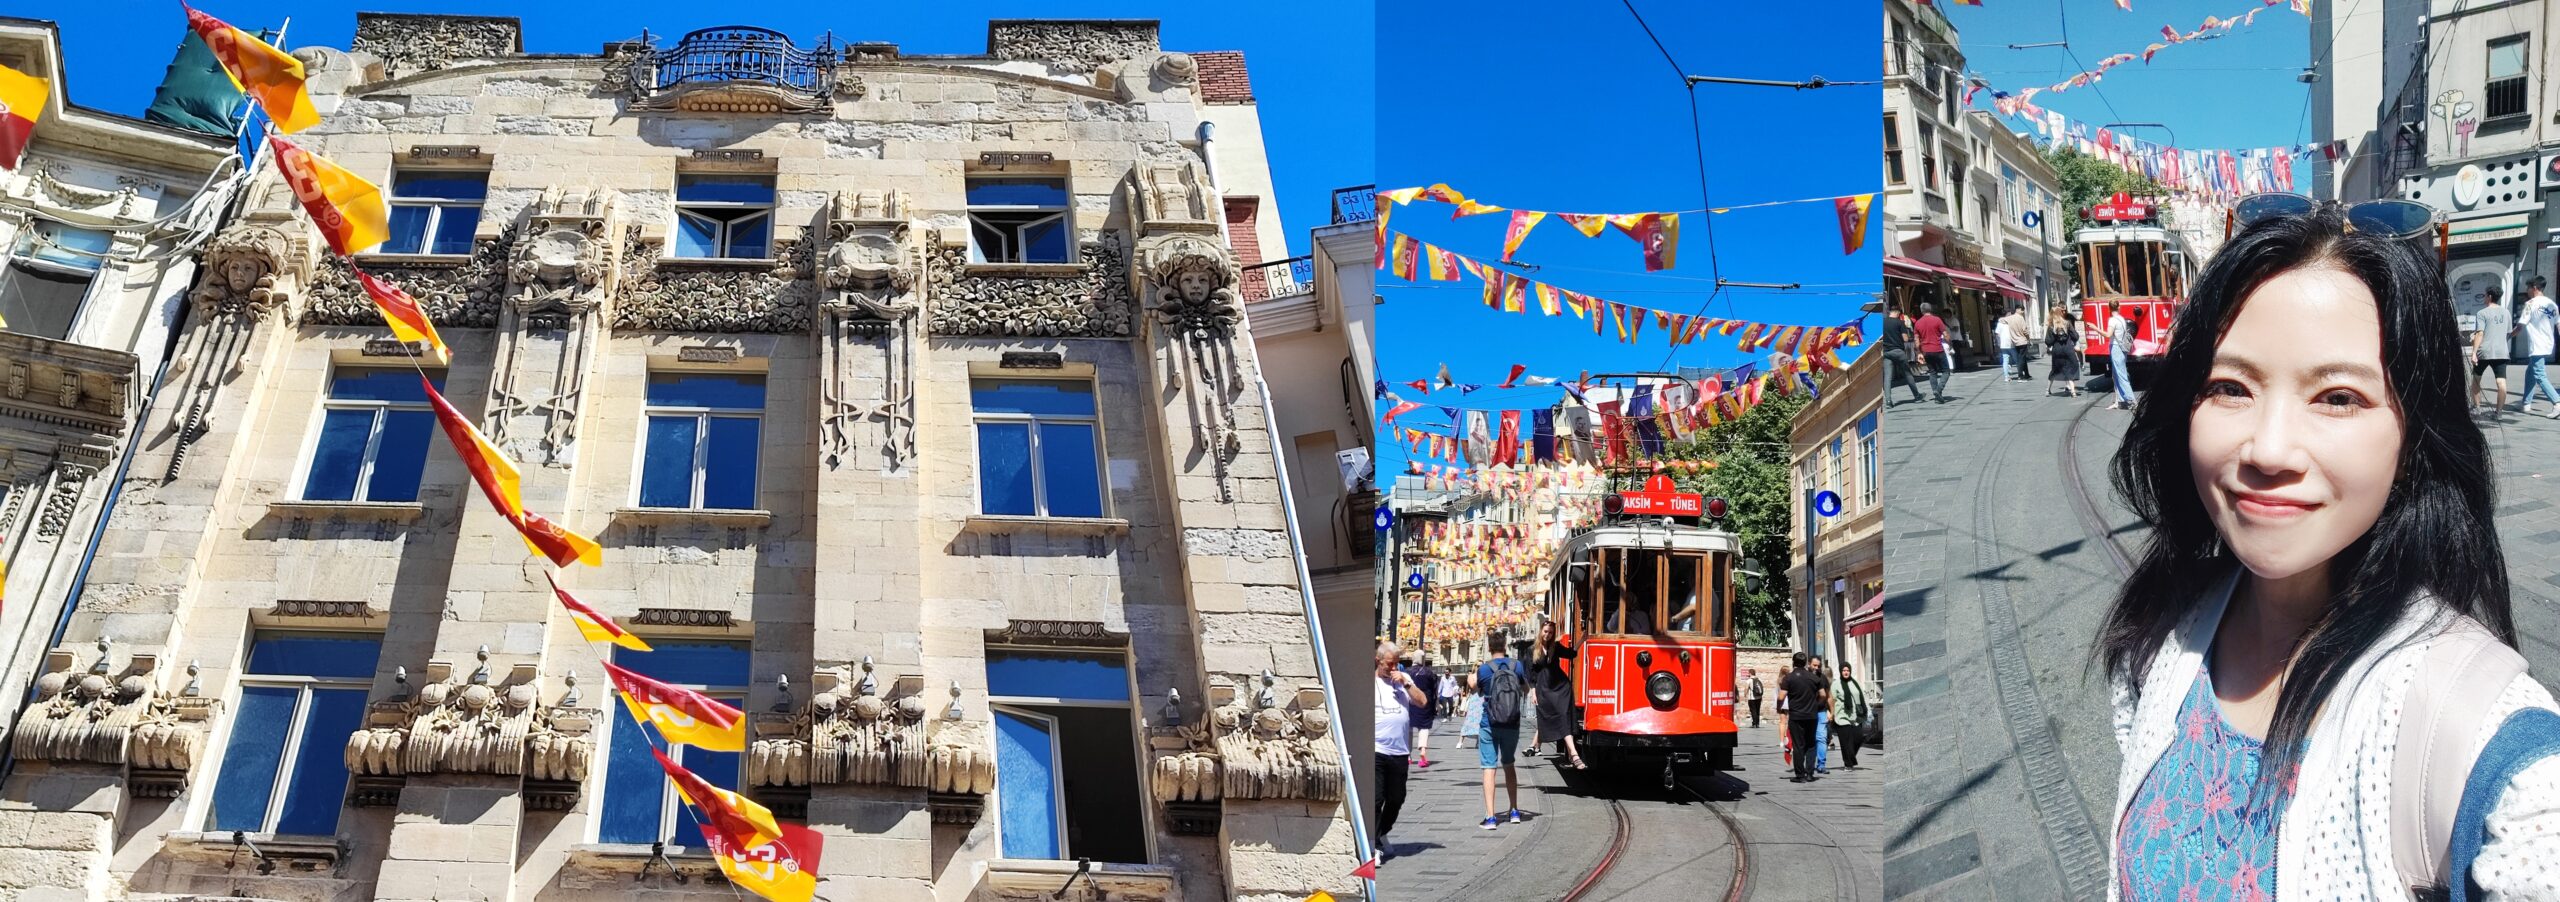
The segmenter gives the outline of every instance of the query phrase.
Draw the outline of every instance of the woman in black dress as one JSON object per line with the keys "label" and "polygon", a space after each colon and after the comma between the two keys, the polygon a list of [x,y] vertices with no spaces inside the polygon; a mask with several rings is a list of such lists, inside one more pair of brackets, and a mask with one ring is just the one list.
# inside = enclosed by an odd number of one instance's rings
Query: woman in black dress
{"label": "woman in black dress", "polygon": [[1568,662],[1577,656],[1577,650],[1559,639],[1556,625],[1552,621],[1541,625],[1540,637],[1528,671],[1528,681],[1537,698],[1537,735],[1541,744],[1551,738],[1558,741],[1574,769],[1583,769],[1584,765],[1571,734],[1570,716],[1574,695]]}

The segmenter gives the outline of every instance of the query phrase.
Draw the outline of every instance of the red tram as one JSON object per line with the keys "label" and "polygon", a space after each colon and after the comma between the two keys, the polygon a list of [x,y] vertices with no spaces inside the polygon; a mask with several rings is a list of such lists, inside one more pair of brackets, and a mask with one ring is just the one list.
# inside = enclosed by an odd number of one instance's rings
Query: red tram
{"label": "red tram", "polygon": [[1595,768],[1631,768],[1659,761],[1666,785],[1683,766],[1729,770],[1737,740],[1732,580],[1741,543],[1735,534],[1718,528],[1679,522],[1705,513],[1721,518],[1723,500],[1673,492],[1667,477],[1655,476],[1645,492],[1624,493],[1604,500],[1611,516],[1565,541],[1550,569],[1547,617],[1575,642],[1573,734],[1583,756]]}

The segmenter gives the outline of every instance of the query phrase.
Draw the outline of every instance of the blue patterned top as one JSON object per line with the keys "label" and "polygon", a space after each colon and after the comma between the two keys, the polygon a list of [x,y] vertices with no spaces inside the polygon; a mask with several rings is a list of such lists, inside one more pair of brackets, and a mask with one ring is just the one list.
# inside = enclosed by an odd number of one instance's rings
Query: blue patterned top
{"label": "blue patterned top", "polygon": [[2180,734],[2147,774],[2125,814],[2119,837],[2119,890],[2124,900],[2206,901],[2274,899],[2277,829],[2292,786],[2264,804],[2251,804],[2260,766],[2262,742],[2239,732],[2223,718],[2209,672],[2202,668],[2177,713]]}

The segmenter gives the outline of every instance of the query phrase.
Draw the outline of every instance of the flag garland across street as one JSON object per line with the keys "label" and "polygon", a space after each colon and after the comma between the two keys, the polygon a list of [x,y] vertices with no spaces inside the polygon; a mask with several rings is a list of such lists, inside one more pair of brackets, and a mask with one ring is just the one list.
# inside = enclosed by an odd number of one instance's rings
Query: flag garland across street
{"label": "flag garland across street", "polygon": [[1776,324],[1682,313],[1607,300],[1526,277],[1421,240],[1407,233],[1392,232],[1391,250],[1379,263],[1391,275],[1410,281],[1455,281],[1470,275],[1483,283],[1482,300],[1486,306],[1512,313],[1526,313],[1533,297],[1539,313],[1554,318],[1568,312],[1587,322],[1593,335],[1614,335],[1619,341],[1631,343],[1640,338],[1649,321],[1676,347],[1709,335],[1731,336],[1741,332],[1740,350],[1768,348],[1794,353],[1808,337],[1819,339],[1842,331],[1857,332],[1855,324],[1828,327]]}

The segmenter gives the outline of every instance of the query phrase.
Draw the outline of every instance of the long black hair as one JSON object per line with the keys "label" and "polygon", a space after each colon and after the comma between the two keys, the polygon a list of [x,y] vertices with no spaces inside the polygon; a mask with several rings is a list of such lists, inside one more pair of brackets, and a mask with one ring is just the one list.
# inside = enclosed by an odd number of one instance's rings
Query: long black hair
{"label": "long black hair", "polygon": [[2102,625],[2096,652],[2109,674],[2140,690],[2142,679],[2169,634],[2239,564],[2222,542],[2196,487],[2189,461],[2190,425],[2220,341],[2250,293],[2284,272],[2316,266],[2341,270],[2361,282],[2377,299],[2383,371],[2404,427],[2396,478],[2375,525],[2327,563],[2333,596],[2288,666],[2264,746],[2263,777],[2280,778],[2297,765],[2314,716],[2355,660],[2379,643],[2420,591],[2431,594],[2452,611],[2474,617],[2510,646],[2514,644],[2507,571],[2493,522],[2494,488],[2485,437],[2470,417],[2457,323],[2448,290],[2431,261],[2409,243],[2344,230],[2342,213],[2327,205],[2312,213],[2259,223],[2229,240],[2198,278],[2152,385],[2139,404],[2110,468],[2115,493],[2151,528],[2147,546]]}

